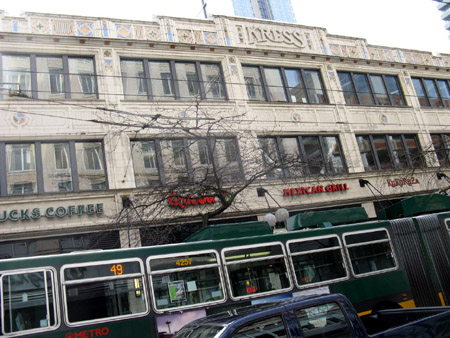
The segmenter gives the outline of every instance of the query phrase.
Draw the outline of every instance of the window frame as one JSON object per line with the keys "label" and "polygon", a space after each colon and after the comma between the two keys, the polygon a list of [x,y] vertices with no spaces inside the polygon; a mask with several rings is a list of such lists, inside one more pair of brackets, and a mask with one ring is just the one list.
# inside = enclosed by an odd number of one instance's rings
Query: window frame
{"label": "window frame", "polygon": [[[231,247],[228,247],[222,250],[221,254],[222,262],[223,267],[230,298],[235,301],[242,300],[264,297],[278,294],[287,292],[293,290],[294,286],[294,283],[292,279],[289,260],[287,255],[286,250],[282,242],[270,242],[266,243],[263,243]],[[273,291],[268,291],[259,293],[243,295],[244,296],[234,296],[232,291],[232,287],[229,268],[227,268],[231,265],[235,265],[250,262],[259,262],[267,260],[269,258],[274,259],[283,258],[284,263],[286,268],[286,272],[289,285],[287,288],[280,289]],[[282,250],[282,254],[271,256],[267,256],[260,258],[252,258],[238,259],[231,262],[227,262],[226,257],[226,252],[247,249],[252,249],[262,247],[266,247],[268,246],[279,246]]]}
{"label": "window frame", "polygon": [[[303,139],[305,137],[312,137],[317,138],[320,148],[320,155],[322,167],[326,169],[324,174],[329,175],[342,175],[348,173],[348,169],[339,136],[338,134],[325,134],[321,135],[294,135],[290,136],[288,135],[264,136],[258,137],[259,140],[266,139],[274,139],[275,143],[278,161],[280,161],[282,165],[286,156],[283,144],[283,139],[291,138],[295,138],[297,142],[297,150],[300,158],[305,161],[308,161],[308,156],[305,150],[305,145]],[[326,148],[324,137],[333,137],[336,139],[341,161],[342,161],[342,172],[333,172],[332,168],[325,153]],[[297,176],[290,173],[288,168],[281,168],[282,178],[314,176],[324,175],[321,173],[316,174],[312,173],[311,165],[309,164],[302,166],[301,170],[304,174],[301,176]],[[270,179],[278,179],[277,175],[274,177],[267,177]],[[264,163],[264,151],[262,162]]]}
{"label": "window frame", "polygon": [[[365,172],[380,171],[398,170],[413,169],[422,169],[426,168],[426,162],[421,155],[421,160],[422,166],[418,167],[414,167],[414,163],[418,161],[413,161],[412,156],[406,142],[405,136],[410,136],[414,137],[420,155],[422,153],[422,149],[417,134],[355,134],[356,141],[358,145],[358,150],[361,158],[361,152],[357,138],[360,137],[368,137],[369,145],[371,153],[375,163],[376,169],[367,171],[365,166]],[[393,168],[382,169],[381,164],[375,144],[374,140],[374,136],[382,136],[386,143],[386,148]],[[389,136],[401,136],[401,142],[405,155],[406,165],[403,169],[399,163],[405,163],[400,161],[398,164],[395,160],[394,151]]]}
{"label": "window frame", "polygon": [[[58,284],[58,274],[55,268],[50,266],[43,266],[45,267],[2,271],[0,278],[0,290],[2,291],[1,298],[1,309],[0,313],[1,319],[1,330],[0,335],[5,336],[15,336],[23,334],[27,335],[30,334],[39,333],[57,330],[61,326],[60,314],[61,314],[59,289]],[[53,308],[55,324],[47,326],[44,328],[38,328],[7,333],[4,332],[5,324],[4,315],[5,307],[3,295],[3,277],[7,276],[28,274],[31,273],[41,273],[45,274],[49,271],[51,278],[51,284],[50,288],[53,296]],[[50,315],[50,305],[47,291],[47,301],[46,305],[47,309],[47,315]],[[48,286],[47,282],[44,283]]]}
{"label": "window frame", "polygon": [[[329,98],[322,74],[321,69],[309,68],[297,68],[278,66],[266,66],[250,64],[241,64],[242,70],[246,68],[257,68],[260,80],[262,85],[258,85],[254,83],[249,83],[248,80],[253,78],[244,75],[244,85],[246,89],[248,101],[257,102],[272,102],[283,103],[306,104],[316,105],[325,104],[330,104]],[[288,79],[286,75],[286,70],[291,71],[299,71],[300,81],[306,94],[307,102],[294,101],[290,93],[291,88],[296,88],[289,86]],[[282,83],[282,88],[279,89],[283,94],[285,99],[281,101],[271,100],[270,87],[267,80],[265,71],[266,69],[271,70],[277,70],[279,71]],[[325,102],[313,102],[311,92],[318,89],[314,88],[306,88],[305,71],[309,71],[317,73]],[[262,95],[263,100],[258,99],[258,92],[256,88],[257,86],[261,86]],[[256,94],[255,96],[250,95],[249,88],[252,88],[252,92]]]}
{"label": "window frame", "polygon": [[[390,235],[389,231],[385,228],[378,228],[374,229],[363,230],[357,231],[347,232],[342,235],[343,243],[349,263],[351,272],[353,277],[358,278],[363,278],[369,276],[387,273],[388,272],[395,271],[399,269],[399,262],[394,251],[393,242]],[[391,250],[391,256],[394,263],[394,267],[365,273],[356,274],[353,268],[353,265],[350,253],[348,249],[354,247],[362,246],[370,244],[386,243],[385,242],[389,243]],[[346,237],[349,236],[361,234],[366,234],[374,232],[379,232],[384,231],[387,235],[387,239],[381,240],[377,240],[369,242],[360,242],[353,244],[348,245],[346,242]]]}
{"label": "window frame", "polygon": [[[209,101],[229,101],[222,64],[221,62],[196,61],[169,59],[131,58],[121,57],[119,62],[126,61],[142,62],[145,76],[146,92],[141,95],[137,93],[127,95],[124,90],[123,78],[123,73],[121,73],[122,83],[122,94],[125,100],[133,100],[133,97],[141,96],[146,97],[148,101],[157,100],[165,100],[186,101],[198,97],[202,100]],[[222,97],[208,94],[205,90],[205,86],[207,83],[204,78],[202,71],[202,65],[214,65],[218,67],[219,73],[219,80],[214,83],[219,86],[223,92]],[[193,89],[198,89],[198,94],[191,93],[189,97],[182,97],[180,90],[180,80],[177,75],[177,64],[187,64],[194,65],[195,71],[195,78],[187,78],[186,88],[188,88],[189,92]],[[170,72],[160,73],[152,78],[152,74],[150,64],[154,62],[168,63]],[[162,97],[155,97],[153,87],[156,85],[153,80],[159,80],[163,95]],[[160,76],[169,74],[171,76]],[[167,89],[171,93],[166,93]],[[132,98],[127,98],[128,95]]]}
{"label": "window frame", "polygon": [[[213,305],[225,303],[227,300],[227,286],[221,266],[221,256],[217,250],[202,250],[200,251],[192,251],[175,253],[163,255],[151,256],[147,258],[146,265],[148,273],[147,275],[149,282],[149,288],[151,296],[152,307],[153,311],[160,314],[168,312],[179,311],[183,311],[189,309],[193,309]],[[223,296],[222,299],[210,302],[202,303],[198,303],[190,305],[185,305],[174,307],[169,307],[165,309],[158,309],[156,302],[157,298],[155,295],[152,276],[168,274],[181,271],[186,271],[201,270],[207,268],[216,268],[219,273],[219,278]],[[216,263],[212,263],[207,265],[201,265],[184,268],[178,268],[159,270],[157,272],[153,272],[151,268],[151,262],[155,260],[180,257],[182,259],[188,256],[194,256],[202,254],[214,254],[216,258]]]}
{"label": "window frame", "polygon": [[[439,109],[446,109],[450,108],[450,104],[446,105],[447,100],[449,103],[450,101],[450,98],[443,98],[443,94],[441,93],[441,89],[439,85],[438,86],[438,81],[443,81],[446,83],[447,89],[450,93],[450,81],[447,79],[434,78],[420,77],[411,76],[411,80],[413,85],[414,91],[421,107]],[[437,97],[430,96],[429,88],[426,84],[425,81],[432,81],[437,94]],[[425,96],[419,96],[416,90],[415,82],[421,86],[421,90],[422,90]],[[432,99],[437,100],[441,105],[436,105],[432,104]],[[422,104],[424,100],[428,103],[426,105]],[[423,99],[421,102],[421,98]]]}
{"label": "window frame", "polygon": [[[30,61],[30,70],[27,72],[30,80],[30,89],[24,91],[27,92],[30,98],[37,99],[41,98],[39,95],[43,89],[39,88],[38,74],[37,70],[38,64],[37,60],[39,57],[48,58],[62,58],[62,69],[60,73],[51,74],[51,72],[45,73],[50,79],[51,75],[57,75],[62,80],[61,87],[61,92],[54,93],[49,89],[48,96],[44,99],[53,100],[63,99],[86,100],[99,100],[98,77],[96,66],[96,59],[95,55],[80,55],[58,54],[40,54],[34,53],[28,54],[4,53],[0,52],[0,82],[3,81],[3,73],[9,71],[4,68],[2,60],[4,56],[22,56],[29,57]],[[72,75],[78,77],[84,74],[79,73],[74,73],[69,70],[69,59],[87,59],[92,61],[93,69],[93,74],[85,74],[90,76],[93,89],[93,93],[72,93],[71,82]],[[0,94],[0,99],[5,99],[8,95]],[[20,72],[20,74],[27,73],[25,72]],[[11,99],[17,99],[15,96]]]}
{"label": "window frame", "polygon": [[[324,236],[318,236],[300,239],[287,240],[286,246],[290,263],[291,270],[293,274],[294,281],[297,288],[302,289],[313,287],[318,287],[324,285],[331,284],[336,282],[348,280],[350,277],[350,272],[348,268],[347,257],[344,251],[344,248],[341,240],[338,235],[328,235]],[[295,256],[299,256],[311,253],[323,252],[336,250],[339,249],[342,259],[344,269],[346,273],[346,276],[335,279],[313,283],[301,285],[299,284],[297,279],[297,275],[295,271],[293,259],[291,259]],[[328,239],[331,238],[337,238],[339,246],[330,248],[305,251],[293,253],[290,248],[290,244],[324,239]]]}
{"label": "window frame", "polygon": [[[64,309],[64,322],[69,327],[76,327],[107,322],[114,322],[134,318],[142,317],[148,315],[150,312],[148,289],[146,279],[146,275],[143,261],[139,258],[129,258],[127,259],[109,260],[84,263],[79,263],[65,264],[60,269],[62,300],[62,305]],[[143,304],[145,305],[145,311],[135,314],[129,314],[81,321],[73,323],[70,322],[68,317],[69,313],[68,308],[68,299],[66,286],[77,285],[82,285],[88,283],[95,282],[112,281],[122,279],[129,279],[131,278],[140,278],[142,284],[141,287],[142,296],[144,300]],[[122,275],[118,277],[114,276],[81,279],[73,281],[66,281],[64,274],[66,269],[100,265],[106,265],[110,264],[112,265],[124,263],[130,263],[136,262],[139,263],[140,273]]]}
{"label": "window frame", "polygon": [[[357,72],[342,70],[337,70],[337,74],[339,82],[341,92],[347,105],[375,106],[380,107],[380,106],[391,107],[407,107],[408,105],[401,85],[397,74],[389,74],[371,73]],[[367,93],[371,99],[372,103],[370,104],[364,103],[361,94],[362,92],[357,90],[356,82],[356,76],[364,76],[367,84],[369,92]],[[377,95],[382,94],[375,91],[375,85],[372,80],[372,76],[377,77],[381,77],[381,81],[385,94],[388,98],[389,104],[380,104]],[[386,79],[388,77],[393,77],[395,81],[398,88],[399,95],[403,103],[404,104],[395,104],[395,96],[391,94],[389,88],[388,83]],[[339,75],[342,74],[348,74],[351,81],[351,86],[352,92],[344,91]],[[350,94],[356,99],[357,103],[348,103],[344,93]]]}

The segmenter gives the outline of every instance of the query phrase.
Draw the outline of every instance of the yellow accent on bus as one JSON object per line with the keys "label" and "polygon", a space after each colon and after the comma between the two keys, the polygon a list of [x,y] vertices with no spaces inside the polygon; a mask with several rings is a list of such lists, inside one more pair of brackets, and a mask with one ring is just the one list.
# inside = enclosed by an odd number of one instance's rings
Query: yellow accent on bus
{"label": "yellow accent on bus", "polygon": [[446,306],[443,296],[443,295],[440,291],[439,293],[439,297],[441,301],[442,306]]}

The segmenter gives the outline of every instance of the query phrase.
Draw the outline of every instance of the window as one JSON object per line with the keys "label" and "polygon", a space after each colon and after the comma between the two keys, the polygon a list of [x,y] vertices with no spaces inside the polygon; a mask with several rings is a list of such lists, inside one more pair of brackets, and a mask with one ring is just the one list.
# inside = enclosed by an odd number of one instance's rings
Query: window
{"label": "window", "polygon": [[270,294],[288,290],[292,288],[287,268],[284,251],[280,244],[269,244],[251,247],[242,247],[232,248],[224,250],[223,257],[231,290],[231,297],[236,299],[253,297],[263,294]]}
{"label": "window", "polygon": [[44,270],[6,272],[1,276],[2,304],[1,315],[2,313],[2,334],[6,335],[16,333],[20,331],[23,334],[31,334],[55,329],[58,323],[57,303],[55,298],[56,288],[54,270]]}
{"label": "window", "polygon": [[420,168],[424,167],[424,161],[416,135],[400,135],[357,135],[356,137],[364,167],[366,171],[413,168]]}
{"label": "window", "polygon": [[332,174],[340,174],[345,172],[346,170],[343,158],[341,154],[340,145],[337,136],[293,136],[291,137],[272,137],[268,138],[264,137],[259,139],[263,156],[263,160],[267,168],[273,167],[267,175],[268,178],[295,177],[309,175]]}
{"label": "window", "polygon": [[399,106],[404,106],[406,105],[404,97],[399,84],[397,76],[376,74],[370,74],[346,72],[338,72],[338,76],[340,81],[346,104],[353,105],[376,105]]}
{"label": "window", "polygon": [[185,254],[181,256],[161,257],[150,258],[149,263],[150,277],[155,309],[159,311],[189,308],[208,305],[225,301],[225,295],[223,287],[223,283],[219,268],[219,261],[215,252],[199,252],[201,253]]}
{"label": "window", "polygon": [[328,303],[316,306],[300,309],[295,312],[296,316],[300,322],[303,335],[305,338],[312,337],[354,337],[353,330],[349,324],[344,313],[337,303]]}
{"label": "window", "polygon": [[142,187],[156,185],[160,183],[158,162],[157,160],[156,145],[155,141],[135,141],[131,143],[136,187]]}
{"label": "window", "polygon": [[328,102],[325,92],[321,76],[319,70],[295,69],[273,68],[258,66],[243,66],[243,70],[245,83],[249,100],[260,101],[282,102],[303,103],[323,104]]}
{"label": "window", "polygon": [[450,93],[449,82],[448,80],[438,79],[412,78],[413,85],[420,104],[423,107],[450,107]]}
{"label": "window", "polygon": [[102,145],[100,142],[77,142],[75,146],[77,162],[80,190],[102,190],[106,188],[106,176],[104,168],[104,159]]}
{"label": "window", "polygon": [[295,273],[296,282],[299,287],[319,284],[346,279],[348,278],[348,275],[340,242],[337,236],[305,240],[288,242],[289,254]]}
{"label": "window", "polygon": [[175,92],[173,79],[170,62],[164,61],[149,61],[148,63],[150,71],[152,93],[154,100],[160,100],[175,99]]}
{"label": "window", "polygon": [[217,176],[224,182],[237,181],[243,179],[243,170],[241,165],[237,140],[232,137],[227,138],[189,139],[179,139],[136,141],[132,141],[132,153],[136,185],[140,187],[162,184],[172,184],[177,183],[200,182],[213,179]]}
{"label": "window", "polygon": [[146,79],[144,73],[144,66],[142,61],[121,60],[122,80],[124,93],[127,99],[147,100],[147,90]]}
{"label": "window", "polygon": [[357,277],[396,269],[397,265],[391,245],[389,234],[385,229],[362,232],[357,232],[344,234],[344,241],[347,252],[351,262],[352,272]]}
{"label": "window", "polygon": [[[18,90],[32,98],[47,99],[97,99],[97,87],[94,60],[92,57],[79,57],[63,55],[62,56],[20,55],[3,55],[1,61],[3,77],[3,81],[6,87],[14,90]],[[37,71],[30,71],[33,69]]]}
{"label": "window", "polygon": [[123,319],[146,314],[148,310],[146,288],[144,284],[143,264],[139,261],[125,260],[118,260],[110,263],[101,262],[95,264],[85,265],[69,265],[62,268],[63,277],[62,283],[64,300],[66,307],[66,321],[71,324],[78,324],[96,322],[107,319]]}
{"label": "window", "polygon": [[287,338],[288,336],[286,328],[281,316],[272,317],[257,321],[240,328],[237,332],[233,334],[232,338],[246,338],[250,337],[259,338],[266,338],[270,337],[275,338]]}
{"label": "window", "polygon": [[221,80],[222,76],[221,75],[221,70],[218,64],[201,64],[200,67],[201,67],[202,79],[206,97],[208,99],[218,99],[222,100],[225,99],[225,93],[224,86]]}
{"label": "window", "polygon": [[63,143],[43,143],[41,146],[44,183],[44,190],[47,192],[68,192],[73,191],[72,178],[69,144],[70,143],[67,142]]}
{"label": "window", "polygon": [[35,148],[34,144],[7,144],[6,147],[7,169],[7,174],[8,194],[13,195],[20,195],[36,193],[37,191],[37,178],[35,160]]}
{"label": "window", "polygon": [[432,134],[431,136],[434,149],[439,162],[440,166],[446,166],[450,165],[450,134]]}

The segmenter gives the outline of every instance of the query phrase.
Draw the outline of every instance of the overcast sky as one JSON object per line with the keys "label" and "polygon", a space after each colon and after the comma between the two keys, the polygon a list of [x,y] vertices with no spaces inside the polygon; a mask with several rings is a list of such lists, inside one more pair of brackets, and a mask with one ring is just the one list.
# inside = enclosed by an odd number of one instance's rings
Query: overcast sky
{"label": "overcast sky", "polygon": [[[441,13],[437,8],[438,2],[431,0],[291,0],[293,5],[298,24],[326,28],[329,34],[342,35],[365,38],[369,44],[429,51],[435,53],[450,53],[450,47],[449,32],[445,30],[445,23],[441,18]],[[0,9],[4,10],[10,15],[19,15],[23,12],[33,12],[75,15],[151,21],[154,16],[161,15],[196,18],[204,18],[202,8],[202,0],[127,0],[123,2],[119,1],[91,0],[79,0],[71,2],[60,0],[13,0],[1,2]],[[211,14],[233,15],[232,0],[204,0],[207,4],[207,10]]]}

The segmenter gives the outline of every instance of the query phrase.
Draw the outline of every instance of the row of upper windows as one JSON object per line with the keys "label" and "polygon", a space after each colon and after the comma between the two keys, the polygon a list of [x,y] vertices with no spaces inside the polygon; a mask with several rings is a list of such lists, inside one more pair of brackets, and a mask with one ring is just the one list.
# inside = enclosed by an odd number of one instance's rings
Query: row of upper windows
{"label": "row of upper windows", "polygon": [[[7,143],[0,142],[0,195],[23,195],[27,194],[103,190],[108,188],[104,153],[102,142],[86,142],[68,141],[62,142]],[[131,142],[131,157],[136,187],[144,187],[162,185],[190,184],[196,182],[214,181],[219,177],[222,182],[235,182],[243,179],[244,175],[237,139],[229,138],[181,139],[160,139],[136,140]],[[346,174],[347,168],[338,136],[332,135],[304,135],[300,136],[260,137],[259,143],[262,156],[261,160],[268,179],[274,179],[323,175]],[[421,149],[416,135],[408,134],[375,134],[371,135],[355,135],[365,172],[425,167],[425,157]],[[433,146],[440,165],[450,165],[450,134],[431,134]]]}
{"label": "row of upper windows", "polygon": [[[123,88],[123,93],[126,99],[148,100],[181,100],[195,97],[204,100],[228,100],[222,68],[219,63],[150,60],[146,59],[136,60],[122,59],[120,63]],[[90,57],[19,55],[2,55],[0,82],[7,88],[20,91],[30,97],[44,99],[53,98],[76,99],[97,98],[98,94],[94,59]],[[242,69],[246,91],[250,101],[284,102],[312,104],[327,104],[329,100],[320,70],[308,69],[243,65]],[[338,71],[338,76],[346,103],[350,105],[372,105],[407,106],[397,75],[372,74]],[[440,79],[411,78],[421,106],[450,107],[450,80]]]}

